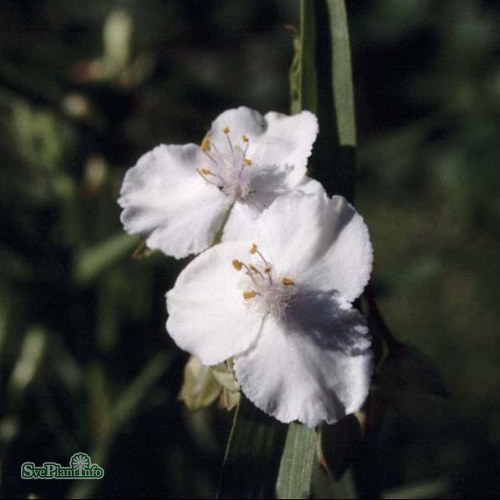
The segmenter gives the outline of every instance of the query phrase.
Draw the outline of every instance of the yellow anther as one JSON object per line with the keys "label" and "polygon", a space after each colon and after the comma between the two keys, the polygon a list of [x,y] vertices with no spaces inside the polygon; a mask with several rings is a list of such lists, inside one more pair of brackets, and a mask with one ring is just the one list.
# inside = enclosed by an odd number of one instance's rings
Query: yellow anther
{"label": "yellow anther", "polygon": [[244,165],[248,166],[252,165],[252,161],[250,159],[246,159],[246,157],[243,161]]}
{"label": "yellow anther", "polygon": [[290,286],[295,284],[293,280],[285,277],[285,278],[282,279],[282,284],[286,286]]}
{"label": "yellow anther", "polygon": [[257,251],[257,245],[254,243],[253,243],[251,248],[250,251],[251,254],[255,254]]}
{"label": "yellow anther", "polygon": [[209,170],[204,168],[200,170],[200,173],[203,175],[210,175],[213,173]]}
{"label": "yellow anther", "polygon": [[242,262],[236,259],[235,258],[232,262],[232,266],[238,271],[240,271],[242,268]]}
{"label": "yellow anther", "polygon": [[253,290],[251,290],[243,292],[243,297],[245,300],[253,298],[255,298],[257,294],[257,292]]}
{"label": "yellow anther", "polygon": [[242,136],[242,141],[246,143],[250,142],[249,141],[249,138],[245,135]]}
{"label": "yellow anther", "polygon": [[207,152],[210,151],[211,147],[211,142],[209,138],[209,137],[206,136],[202,141],[201,145],[201,149],[203,152]]}
{"label": "yellow anther", "polygon": [[227,127],[224,127],[223,132],[224,134],[228,134],[230,131],[229,127],[225,126]]}
{"label": "yellow anther", "polygon": [[249,267],[254,273],[258,273],[259,272],[257,268],[253,265],[250,265]]}
{"label": "yellow anther", "polygon": [[267,275],[268,274],[271,272],[271,267],[266,267],[264,271]]}

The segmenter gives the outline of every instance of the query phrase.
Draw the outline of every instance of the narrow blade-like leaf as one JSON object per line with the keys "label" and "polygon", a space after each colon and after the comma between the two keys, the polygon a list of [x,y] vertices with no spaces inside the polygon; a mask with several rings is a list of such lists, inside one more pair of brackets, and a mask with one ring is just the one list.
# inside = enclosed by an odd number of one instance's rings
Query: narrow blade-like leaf
{"label": "narrow blade-like leaf", "polygon": [[268,416],[259,410],[242,395],[241,399],[236,412],[226,452],[217,498],[273,498],[275,494],[275,486],[286,437],[287,426]]}

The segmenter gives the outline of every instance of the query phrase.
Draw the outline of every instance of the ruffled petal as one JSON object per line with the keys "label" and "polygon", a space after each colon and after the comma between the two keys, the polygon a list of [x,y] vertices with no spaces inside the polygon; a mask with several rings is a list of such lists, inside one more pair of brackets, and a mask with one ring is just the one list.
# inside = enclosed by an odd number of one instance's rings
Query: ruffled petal
{"label": "ruffled petal", "polygon": [[126,172],[118,202],[122,208],[121,220],[127,233],[143,235],[149,248],[162,250],[165,254],[179,258],[202,251],[212,244],[215,235],[220,228],[231,200],[225,196],[214,186],[208,184],[196,171],[200,164],[200,148],[192,143],[184,146],[172,145],[162,145],[143,155],[135,166]]}
{"label": "ruffled petal", "polygon": [[311,154],[312,148],[318,133],[318,124],[316,116],[307,110],[298,114],[289,116],[275,112],[269,112],[264,117],[267,123],[267,130],[259,139],[253,154],[253,159],[257,164],[266,165],[284,165],[290,168],[287,177],[287,183],[288,189],[293,189],[302,179],[306,173],[307,160]]}
{"label": "ruffled petal", "polygon": [[[235,203],[226,223],[224,229],[222,240],[227,241],[241,239],[250,239],[254,240],[259,239],[259,235],[257,223],[259,216],[277,199],[277,194],[270,192],[260,191],[254,193],[244,200],[239,200]],[[309,177],[305,176],[295,189],[296,192],[326,196],[323,186],[317,181]]]}
{"label": "ruffled petal", "polygon": [[226,147],[226,133],[223,131],[228,127],[230,137],[236,142],[240,141],[244,134],[249,138],[259,137],[263,134],[267,127],[265,119],[258,111],[242,106],[237,108],[227,110],[222,113],[213,121],[210,129],[207,135],[220,146]]}
{"label": "ruffled petal", "polygon": [[304,271],[312,267],[316,261],[326,250],[331,239],[326,236],[330,232],[330,227],[334,222],[328,207],[330,202],[326,194],[304,194],[297,191],[277,198],[275,202],[266,210],[258,220],[256,229],[258,236],[257,244],[265,243],[271,253],[268,258],[273,264],[278,273],[290,273],[296,281],[303,275]]}
{"label": "ruffled petal", "polygon": [[304,194],[314,194],[318,195],[327,196],[324,188],[322,184],[314,179],[309,177],[306,175],[296,187],[296,191],[298,191]]}
{"label": "ruffled petal", "polygon": [[330,208],[334,216],[331,231],[328,235],[330,243],[326,252],[305,274],[303,278],[313,289],[325,291],[335,289],[350,303],[360,295],[368,282],[371,273],[373,260],[373,252],[367,227],[363,219],[343,197],[334,196],[330,203]]}
{"label": "ruffled petal", "polygon": [[313,428],[323,421],[333,423],[346,415],[357,411],[363,403],[368,393],[372,371],[372,355],[369,347],[370,343],[363,317],[348,304],[339,302],[332,294],[312,293],[296,297],[294,303],[290,305],[285,318],[278,320],[271,315],[267,317],[257,342],[245,353],[235,358],[235,373],[245,395],[259,408],[283,422],[298,420]]}
{"label": "ruffled petal", "polygon": [[335,290],[350,302],[359,296],[368,281],[372,267],[372,249],[367,228],[362,218],[343,197],[335,196],[330,200],[325,194],[306,194],[295,192],[278,198],[263,214],[257,222],[257,230],[271,252],[271,258],[277,270],[291,275],[296,282],[304,284],[307,289],[319,291]]}
{"label": "ruffled petal", "polygon": [[248,349],[257,336],[262,322],[262,316],[248,307],[243,298],[240,283],[243,275],[232,266],[233,259],[245,260],[249,253],[249,243],[229,242],[216,245],[194,259],[180,274],[173,289],[167,293],[167,308],[169,315],[167,322],[167,330],[179,347],[200,358],[204,364],[214,365]]}
{"label": "ruffled petal", "polygon": [[[311,153],[312,147],[318,132],[318,125],[316,116],[307,110],[298,114],[290,116],[274,112],[270,112],[263,116],[256,111],[246,107],[227,110],[217,117],[207,135],[215,146],[225,154],[229,154],[231,148],[240,147],[247,150],[246,158],[252,160],[252,165],[248,171],[253,192],[263,189],[268,192],[282,193],[295,188],[305,175],[307,160]],[[248,144],[242,141],[243,135],[248,139]]]}

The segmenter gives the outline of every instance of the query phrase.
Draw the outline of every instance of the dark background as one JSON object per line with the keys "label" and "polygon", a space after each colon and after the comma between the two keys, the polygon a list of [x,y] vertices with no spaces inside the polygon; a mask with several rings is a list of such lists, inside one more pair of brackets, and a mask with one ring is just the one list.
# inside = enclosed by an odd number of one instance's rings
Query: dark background
{"label": "dark background", "polygon": [[[240,0],[87,0],[83,2],[2,0],[0,7],[0,430],[1,488],[3,497],[94,495],[101,497],[213,497],[231,416],[214,408],[191,414],[177,401],[186,357],[166,335],[164,296],[183,264],[158,254],[142,260],[129,259],[138,242],[122,232],[116,200],[124,172],[145,152],[160,143],[199,142],[217,114],[232,106],[247,105],[262,111],[288,111],[288,71],[292,57],[292,33],[283,26],[298,25],[298,1]],[[390,410],[377,440],[377,466],[385,495],[425,498],[494,498],[500,496],[500,351],[498,347],[500,283],[500,57],[500,2],[473,0],[368,0],[347,2],[352,42],[359,142],[356,206],[368,222],[375,250],[374,284],[382,311],[394,334],[427,354],[440,369],[451,398],[434,406]],[[82,485],[60,481],[20,481],[20,466],[23,461],[68,463],[70,455],[84,450],[107,472],[102,482]],[[333,495],[323,486],[316,489],[316,496]]]}

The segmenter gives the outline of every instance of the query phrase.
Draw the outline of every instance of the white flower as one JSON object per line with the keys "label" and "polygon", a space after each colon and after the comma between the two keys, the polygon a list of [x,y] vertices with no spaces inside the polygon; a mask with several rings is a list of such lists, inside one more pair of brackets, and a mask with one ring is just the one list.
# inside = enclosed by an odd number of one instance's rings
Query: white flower
{"label": "white flower", "polygon": [[200,146],[194,144],[180,145],[161,145],[142,156],[134,167],[128,170],[123,182],[119,203],[123,209],[121,219],[127,233],[143,235],[149,248],[162,250],[165,254],[180,258],[203,251],[212,244],[217,233],[221,230],[229,210],[233,208],[227,220],[228,227],[239,228],[241,219],[254,218],[272,203],[277,196],[299,188],[307,192],[314,192],[322,189],[319,183],[306,177],[306,163],[318,131],[317,119],[312,113],[305,111],[291,117],[271,111],[264,116],[248,107],[227,110],[217,117]]}
{"label": "white flower", "polygon": [[367,328],[361,314],[350,305],[362,292],[369,278],[372,265],[372,250],[367,229],[361,217],[342,197],[336,196],[330,199],[325,195],[291,193],[277,199],[256,221],[251,232],[241,239],[223,242],[211,248],[193,260],[180,274],[174,288],[167,293],[168,320],[166,329],[180,347],[199,357],[206,364],[215,364],[234,356],[235,373],[242,390],[255,405],[283,422],[298,420],[313,427],[323,420],[331,424],[347,414],[357,411],[365,400],[369,387],[372,368],[372,358]]}

